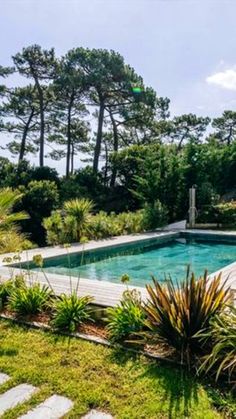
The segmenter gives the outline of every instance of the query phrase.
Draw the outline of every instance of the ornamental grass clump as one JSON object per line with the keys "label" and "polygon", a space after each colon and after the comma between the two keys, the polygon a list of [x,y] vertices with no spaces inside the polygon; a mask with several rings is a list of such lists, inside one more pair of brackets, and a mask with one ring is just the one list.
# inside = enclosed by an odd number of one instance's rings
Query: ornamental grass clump
{"label": "ornamental grass clump", "polygon": [[153,285],[147,285],[147,290],[149,298],[144,308],[147,319],[145,323],[148,329],[144,337],[150,342],[157,342],[167,343],[170,347],[175,348],[180,355],[183,363],[185,357],[185,361],[190,367],[191,356],[201,350],[202,346],[199,339],[195,335],[201,330],[209,326],[209,322],[215,315],[220,313],[225,306],[229,297],[229,290],[225,288],[225,282],[222,283],[220,274],[211,280],[208,279],[207,272],[200,278],[196,278],[194,274],[189,275],[188,271],[186,280],[179,285],[175,283],[170,279],[166,285],[163,285],[153,278]]}
{"label": "ornamental grass clump", "polygon": [[46,310],[49,309],[51,301],[51,292],[47,286],[42,286],[38,283],[34,283],[29,286],[27,286],[24,284],[18,287],[14,287],[14,288],[10,295],[8,304],[8,308],[12,311],[19,315],[35,315],[41,313]]}
{"label": "ornamental grass clump", "polygon": [[53,315],[52,326],[59,330],[71,332],[75,332],[77,328],[81,324],[86,321],[91,320],[91,310],[89,306],[93,300],[91,296],[78,297],[75,291],[70,295],[62,294],[55,302],[54,307],[54,311]]}
{"label": "ornamental grass clump", "polygon": [[236,383],[236,308],[230,305],[225,312],[215,316],[211,323],[209,328],[199,333],[198,337],[209,343],[210,341],[211,351],[201,359],[202,363],[198,371],[206,374],[211,373],[215,376],[216,382],[220,376],[226,376],[229,383]]}

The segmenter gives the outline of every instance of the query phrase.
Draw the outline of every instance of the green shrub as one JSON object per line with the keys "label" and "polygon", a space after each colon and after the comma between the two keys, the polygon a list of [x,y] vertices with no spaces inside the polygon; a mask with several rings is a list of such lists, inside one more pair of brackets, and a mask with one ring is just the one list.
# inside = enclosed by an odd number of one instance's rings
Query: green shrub
{"label": "green shrub", "polygon": [[22,208],[25,209],[30,216],[30,219],[22,223],[23,227],[26,232],[30,233],[33,241],[40,245],[45,245],[45,231],[42,225],[43,219],[49,216],[53,210],[57,208],[59,203],[59,195],[57,185],[53,182],[46,180],[42,180],[40,181],[33,181],[28,184],[27,188],[22,188],[23,195],[22,202]]}
{"label": "green shrub", "polygon": [[144,206],[143,221],[143,226],[145,230],[150,230],[166,225],[168,222],[168,213],[166,208],[164,205],[163,206],[159,200],[157,200],[152,204],[147,204]]}
{"label": "green shrub", "polygon": [[90,239],[100,239],[113,236],[114,234],[115,236],[117,232],[115,228],[115,224],[114,217],[110,216],[105,212],[104,211],[100,211],[100,212],[90,218],[89,227],[89,232],[88,234]]}
{"label": "green shrub", "polygon": [[87,320],[91,319],[91,311],[88,305],[92,302],[92,298],[88,296],[82,297],[78,297],[75,292],[69,295],[62,294],[56,301],[54,307],[54,312],[53,316],[52,325],[57,329],[72,332],[76,330],[77,326]]}
{"label": "green shrub", "polygon": [[212,321],[209,329],[198,334],[198,338],[210,340],[212,351],[202,359],[202,364],[199,371],[206,373],[213,372],[217,380],[222,373],[228,376],[228,381],[235,383],[236,379],[236,307],[231,306],[227,311],[216,316]]}
{"label": "green shrub", "polygon": [[124,234],[139,233],[143,228],[143,211],[130,212],[117,214],[113,213],[109,214],[103,211],[101,211],[93,216],[90,212],[92,208],[92,202],[84,199],[80,200],[77,199],[65,204],[65,207],[63,211],[53,211],[50,217],[44,219],[43,225],[47,233],[47,242],[54,245],[73,242],[84,236],[90,239],[99,239]]}
{"label": "green shrub", "polygon": [[126,291],[123,295],[123,299],[117,306],[108,308],[107,311],[107,319],[106,317],[107,324],[106,329],[107,329],[109,338],[111,342],[120,342],[126,340],[142,330],[144,321],[145,319],[145,315],[142,307],[140,294],[135,290],[130,291]]}
{"label": "green shrub", "polygon": [[15,287],[11,293],[9,299],[9,304],[8,302],[9,309],[15,312],[20,315],[32,315],[37,314],[48,308],[50,304],[51,294],[47,286],[42,286],[38,283],[34,283],[28,287],[24,285],[23,286]]}
{"label": "green shrub", "polygon": [[186,355],[186,362],[190,365],[190,355],[198,351],[201,347],[199,340],[194,337],[199,331],[208,326],[211,319],[222,310],[229,296],[228,290],[225,290],[221,280],[221,274],[210,281],[207,278],[207,271],[204,276],[197,279],[194,274],[188,275],[185,281],[180,285],[176,284],[170,279],[166,285],[162,285],[153,278],[153,286],[149,285],[146,286],[149,298],[148,302],[145,304],[144,309],[148,319],[145,323],[149,330],[146,334],[146,338],[151,341],[162,342],[166,343],[177,350],[180,354],[182,359]]}
{"label": "green shrub", "polygon": [[11,293],[12,289],[14,285],[12,280],[8,280],[0,283],[0,308],[2,309],[7,303]]}
{"label": "green shrub", "polygon": [[13,278],[5,281],[1,280],[0,283],[0,307],[1,309],[5,307],[7,304],[12,293],[15,288],[20,287],[25,285],[24,277],[21,275],[17,275]]}
{"label": "green shrub", "polygon": [[43,227],[45,228],[46,232],[46,239],[48,244],[55,245],[62,244],[66,242],[63,225],[63,220],[62,216],[61,211],[57,210],[52,212],[50,217],[44,219],[43,222]]}
{"label": "green shrub", "polygon": [[236,201],[230,201],[232,202],[223,203],[216,205],[215,208],[217,215],[217,219],[219,223],[227,225],[236,225]]}
{"label": "green shrub", "polygon": [[143,212],[141,209],[140,211],[132,212],[125,212],[121,213],[116,216],[116,222],[118,226],[118,231],[120,231],[120,234],[127,234],[138,233],[142,231],[143,227]]}
{"label": "green shrub", "polygon": [[93,202],[87,199],[82,198],[80,199],[76,199],[69,201],[65,202],[64,207],[65,214],[64,221],[65,231],[70,235],[73,240],[79,241],[87,233],[88,229],[91,212],[93,208]]}

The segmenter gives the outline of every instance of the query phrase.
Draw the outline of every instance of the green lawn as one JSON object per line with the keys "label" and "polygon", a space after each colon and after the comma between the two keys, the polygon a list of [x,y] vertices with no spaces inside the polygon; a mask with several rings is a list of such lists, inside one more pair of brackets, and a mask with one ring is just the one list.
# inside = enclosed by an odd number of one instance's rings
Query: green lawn
{"label": "green lawn", "polygon": [[[3,416],[3,419],[13,419],[26,412],[28,408],[37,404],[53,393],[61,394],[70,397],[75,403],[74,408],[66,418],[79,418],[91,408],[97,408],[111,413],[117,418],[149,418],[194,418],[215,419],[224,417],[212,406],[212,397],[216,399],[215,391],[206,390],[201,384],[187,376],[177,368],[157,363],[149,360],[144,357],[131,357],[130,353],[118,352],[111,349],[76,339],[68,339],[48,333],[11,325],[8,321],[0,321],[0,371],[10,374],[13,379],[1,387],[1,393],[19,382],[28,382],[41,388],[31,401]],[[233,403],[232,398],[228,403]]]}

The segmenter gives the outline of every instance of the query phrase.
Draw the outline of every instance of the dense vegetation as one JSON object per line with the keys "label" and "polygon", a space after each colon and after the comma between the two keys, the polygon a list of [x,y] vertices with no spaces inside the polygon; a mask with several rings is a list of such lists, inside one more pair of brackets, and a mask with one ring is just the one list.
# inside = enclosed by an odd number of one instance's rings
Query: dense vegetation
{"label": "dense vegetation", "polygon": [[[22,197],[15,207],[15,211],[27,211],[29,218],[21,221],[21,226],[32,242],[44,246],[48,236],[53,236],[47,227],[50,221],[44,221],[52,213],[53,221],[63,213],[68,201],[85,198],[93,201],[94,238],[112,234],[103,230],[115,231],[117,226],[109,227],[115,217],[111,213],[127,213],[145,210],[145,218],[141,229],[150,229],[187,216],[188,206],[188,187],[197,185],[198,222],[213,222],[235,226],[235,204],[228,204],[224,208],[224,201],[235,199],[236,177],[236,111],[225,110],[221,116],[210,121],[210,118],[189,114],[171,117],[169,110],[169,98],[158,97],[153,88],[145,86],[143,79],[126,63],[121,55],[113,51],[94,49],[74,48],[62,57],[57,57],[54,50],[43,50],[38,44],[25,48],[13,57],[12,67],[0,67],[2,82],[0,86],[0,131],[2,135],[2,144],[19,162],[14,164],[4,157],[0,161],[0,187],[17,188]],[[59,176],[55,170],[45,166],[45,156],[65,162],[65,176]],[[22,87],[11,87],[13,74],[18,74],[25,82]],[[26,161],[33,155],[38,156],[39,167],[33,167]],[[88,165],[77,170],[81,159]],[[62,240],[48,239],[52,243]],[[9,140],[6,145],[6,135]]]}

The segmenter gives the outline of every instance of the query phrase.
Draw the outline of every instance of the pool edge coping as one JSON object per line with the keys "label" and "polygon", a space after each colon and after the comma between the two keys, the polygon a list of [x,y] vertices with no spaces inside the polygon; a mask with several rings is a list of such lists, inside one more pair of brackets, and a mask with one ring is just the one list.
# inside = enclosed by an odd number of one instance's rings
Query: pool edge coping
{"label": "pool edge coping", "polygon": [[[48,259],[56,257],[65,256],[69,251],[69,254],[80,253],[84,251],[94,251],[100,249],[106,249],[126,245],[130,245],[145,242],[150,240],[175,237],[182,233],[201,236],[208,235],[223,237],[234,237],[236,240],[236,232],[217,232],[213,230],[189,230],[168,231],[162,230],[132,235],[113,237],[109,239],[89,242],[85,244],[74,244],[66,249],[62,246],[39,248],[22,252],[26,259],[23,258],[22,263],[28,262],[32,261],[33,256],[37,254],[41,254],[43,258]],[[107,281],[102,281],[85,278],[80,278],[80,283],[79,287],[80,295],[90,295],[94,297],[94,304],[103,307],[116,305],[120,300],[124,291],[128,288],[126,285],[114,283]],[[212,279],[221,272],[223,282],[232,274],[229,285],[231,289],[236,295],[236,261],[209,275],[209,278]],[[67,293],[69,292],[68,276],[50,273],[47,273],[47,276],[54,289],[56,294]],[[3,264],[3,259],[7,257],[12,257],[13,253],[9,253],[0,256],[0,277],[9,277],[9,266]],[[36,281],[48,285],[42,273],[31,270],[29,280]],[[129,286],[130,289],[136,289],[140,292],[143,299],[147,299],[147,293],[145,287]],[[78,279],[73,276],[72,281],[73,289],[76,289]],[[21,269],[14,267],[15,274],[22,273]]]}

